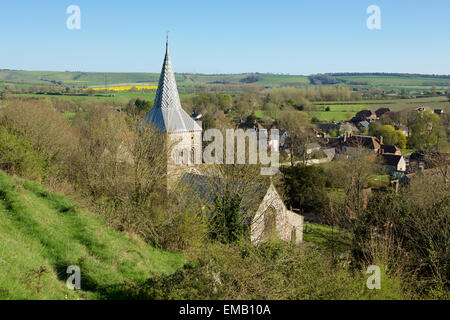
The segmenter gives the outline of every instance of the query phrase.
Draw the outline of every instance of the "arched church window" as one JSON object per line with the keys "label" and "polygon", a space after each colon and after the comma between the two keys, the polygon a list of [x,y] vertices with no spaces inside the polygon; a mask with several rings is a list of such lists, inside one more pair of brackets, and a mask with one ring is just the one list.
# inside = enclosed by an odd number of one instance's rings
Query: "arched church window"
{"label": "arched church window", "polygon": [[269,240],[273,239],[276,235],[276,210],[271,206],[265,211],[264,216],[264,226],[263,239],[265,240]]}

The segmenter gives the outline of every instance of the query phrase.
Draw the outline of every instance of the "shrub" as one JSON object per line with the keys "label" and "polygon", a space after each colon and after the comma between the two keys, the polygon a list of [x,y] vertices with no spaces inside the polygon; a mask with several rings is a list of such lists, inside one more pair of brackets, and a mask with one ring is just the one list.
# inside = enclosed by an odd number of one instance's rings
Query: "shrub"
{"label": "shrub", "polygon": [[172,275],[153,278],[140,288],[141,297],[148,299],[237,299],[241,300],[254,299],[359,299],[369,298],[378,299],[388,298],[395,299],[406,297],[398,285],[398,281],[388,278],[383,278],[383,285],[381,290],[375,290],[371,291],[367,289],[365,276],[362,272],[354,271],[347,267],[334,264],[331,258],[323,251],[316,247],[306,246],[300,250],[285,243],[273,242],[255,246],[249,243],[242,242],[235,245],[226,245],[216,242],[205,247],[198,260],[188,264],[181,270]]}
{"label": "shrub", "polygon": [[449,246],[450,236],[450,221],[448,213],[450,209],[450,197],[436,198],[434,202],[427,205],[411,201],[407,196],[387,193],[379,195],[371,200],[365,212],[357,218],[355,223],[353,255],[357,262],[370,263],[377,260],[382,260],[392,269],[406,274],[412,279],[417,279],[416,286],[425,292],[432,292],[430,297],[444,298],[448,299],[449,293],[448,288],[450,276],[449,262],[450,254]]}
{"label": "shrub", "polygon": [[223,196],[216,195],[214,201],[216,210],[212,220],[212,229],[213,237],[225,243],[229,243],[234,242],[240,239],[245,235],[246,229],[242,222],[243,220],[241,216],[241,206],[242,196],[238,194],[232,195],[228,189]]}
{"label": "shrub", "polygon": [[327,197],[325,192],[326,178],[321,167],[313,166],[298,165],[293,167],[286,167],[281,169],[283,176],[283,185],[289,199],[289,204],[295,208],[299,209],[303,212],[311,212],[320,213],[327,207],[328,203]]}
{"label": "shrub", "polygon": [[41,179],[45,174],[46,162],[44,157],[34,150],[30,141],[23,137],[16,136],[9,133],[4,127],[0,126],[0,169],[7,171],[9,173],[36,179]]}

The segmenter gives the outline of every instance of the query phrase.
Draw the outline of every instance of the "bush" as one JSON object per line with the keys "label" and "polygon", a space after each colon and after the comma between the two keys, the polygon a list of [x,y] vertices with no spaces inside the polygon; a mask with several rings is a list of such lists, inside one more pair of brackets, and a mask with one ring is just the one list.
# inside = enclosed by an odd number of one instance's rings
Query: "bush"
{"label": "bush", "polygon": [[9,173],[36,179],[40,179],[45,176],[46,162],[44,157],[34,150],[31,142],[25,138],[16,136],[9,133],[4,127],[0,126],[0,169],[7,171]]}
{"label": "bush", "polygon": [[78,141],[75,133],[70,127],[66,120],[52,107],[52,103],[47,100],[23,100],[17,99],[9,102],[0,112],[0,125],[4,126],[10,134],[14,135],[20,139],[25,139],[44,162],[44,179],[49,179],[53,180],[62,179],[70,166],[68,163],[70,158],[73,154]]}
{"label": "bush", "polygon": [[431,297],[444,298],[448,299],[449,295],[448,287],[450,276],[449,262],[450,256],[449,244],[450,240],[450,221],[449,217],[450,207],[450,197],[436,198],[434,202],[428,205],[411,201],[408,196],[387,193],[378,195],[370,201],[364,213],[358,217],[355,223],[353,255],[357,262],[368,263],[378,260],[384,261],[392,270],[396,270],[405,274],[412,279],[417,279],[416,286],[424,292],[432,292]]}
{"label": "bush", "polygon": [[354,271],[347,267],[334,264],[332,260],[326,253],[315,247],[305,247],[300,250],[285,243],[273,242],[257,246],[247,243],[241,243],[234,245],[225,245],[217,242],[206,247],[197,261],[189,263],[181,270],[172,275],[153,278],[140,288],[141,297],[147,299],[237,299],[241,300],[254,299],[354,299],[361,299],[368,298],[379,299],[388,298],[395,299],[406,297],[398,285],[398,281],[388,278],[383,278],[383,285],[381,290],[367,290],[365,276],[362,272]]}
{"label": "bush", "polygon": [[303,212],[314,212],[320,214],[328,205],[328,199],[325,192],[326,178],[321,167],[313,166],[298,165],[293,167],[288,167],[282,168],[284,189],[289,199],[288,201],[290,205],[301,210]]}

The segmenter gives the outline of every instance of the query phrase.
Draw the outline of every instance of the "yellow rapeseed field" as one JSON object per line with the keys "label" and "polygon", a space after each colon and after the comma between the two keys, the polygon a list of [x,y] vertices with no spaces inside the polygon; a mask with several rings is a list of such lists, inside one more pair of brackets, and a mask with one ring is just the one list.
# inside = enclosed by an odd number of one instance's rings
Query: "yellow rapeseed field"
{"label": "yellow rapeseed field", "polygon": [[139,85],[131,86],[133,85],[130,85],[126,86],[114,86],[106,88],[102,87],[103,88],[90,88],[96,91],[103,91],[107,89],[109,91],[128,91],[132,89],[132,88],[136,88],[138,90],[144,90],[142,89],[149,90],[156,90],[157,88],[157,86],[153,85]]}

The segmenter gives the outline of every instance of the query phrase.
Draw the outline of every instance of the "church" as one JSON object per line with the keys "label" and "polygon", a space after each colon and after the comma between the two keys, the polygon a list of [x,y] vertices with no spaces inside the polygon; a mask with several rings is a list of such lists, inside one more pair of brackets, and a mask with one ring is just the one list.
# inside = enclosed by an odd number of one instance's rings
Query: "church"
{"label": "church", "polygon": [[[220,188],[211,187],[221,182],[217,178],[201,174],[202,152],[202,127],[184,111],[181,105],[174,73],[170,59],[167,40],[165,55],[153,108],[145,117],[144,121],[166,135],[166,140],[168,145],[167,174],[168,185],[183,185],[188,187],[189,191],[187,196],[191,199],[201,202],[206,214],[210,215],[214,214],[214,195]],[[276,234],[280,239],[298,244],[302,242],[303,236],[303,216],[288,210],[272,183],[266,185],[254,184],[254,192],[243,196],[243,209],[249,219],[245,223],[249,224],[251,242],[256,243],[266,240],[271,235]],[[239,180],[235,183],[239,185]]]}

